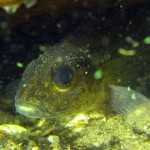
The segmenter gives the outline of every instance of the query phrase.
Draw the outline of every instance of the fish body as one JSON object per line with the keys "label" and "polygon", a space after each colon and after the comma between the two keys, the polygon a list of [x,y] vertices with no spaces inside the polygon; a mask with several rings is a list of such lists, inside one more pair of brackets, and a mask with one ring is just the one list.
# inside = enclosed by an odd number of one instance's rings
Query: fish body
{"label": "fish body", "polygon": [[101,80],[94,80],[94,72],[96,69],[94,65],[91,61],[89,50],[76,47],[71,44],[67,42],[63,42],[62,44],[54,46],[51,51],[47,51],[42,55],[40,55],[38,59],[31,62],[28,66],[23,75],[22,81],[21,81],[19,89],[15,97],[15,103],[17,111],[24,115],[28,117],[32,117],[39,118],[44,117],[46,118],[55,117],[59,115],[72,115],[76,114],[80,112],[87,112],[94,109],[98,106],[103,107],[105,106],[100,102],[104,101],[105,96],[103,92],[104,88]]}
{"label": "fish body", "polygon": [[[19,88],[15,97],[15,105],[17,112],[27,117],[40,118],[53,118],[69,116],[76,115],[82,113],[87,113],[91,111],[96,111],[100,113],[109,113],[114,110],[121,114],[127,114],[130,110],[134,111],[142,102],[141,102],[144,98],[144,103],[149,102],[144,96],[140,96],[141,99],[138,100],[138,104],[134,103],[131,103],[131,107],[134,109],[128,109],[124,107],[126,102],[128,103],[127,99],[129,94],[128,91],[119,86],[112,86],[115,85],[119,85],[124,86],[131,85],[131,80],[133,83],[136,78],[137,73],[132,70],[136,68],[131,62],[135,61],[137,60],[127,58],[117,59],[113,61],[110,60],[105,62],[101,60],[93,61],[94,59],[91,53],[91,51],[86,48],[82,48],[74,46],[73,44],[67,41],[65,41],[60,44],[54,46],[43,54],[37,59],[32,61],[27,67],[23,75],[23,77],[20,83]],[[103,72],[103,76],[100,78],[95,78],[94,75],[97,70],[101,70]],[[139,66],[140,61],[137,61],[136,66]],[[123,108],[120,112],[119,108]]]}
{"label": "fish body", "polygon": [[[143,97],[139,96],[135,91],[131,91],[140,97],[135,103],[130,103],[133,109],[126,109],[122,106],[122,111],[119,110],[120,106],[130,101],[126,98],[129,98],[130,93],[122,87],[136,87],[138,78],[143,77],[150,72],[149,61],[149,56],[144,55],[139,57],[137,52],[135,56],[121,56],[116,53],[118,47],[117,43],[120,38],[119,34],[123,33],[123,27],[111,28],[118,25],[118,19],[111,19],[113,18],[107,20],[107,22],[112,22],[106,24],[102,21],[92,21],[78,29],[74,33],[67,37],[60,43],[50,47],[47,51],[40,55],[37,59],[32,61],[27,67],[24,73],[15,97],[15,105],[17,112],[27,117],[40,118],[53,118],[69,116],[95,111],[101,114],[108,114],[115,110],[118,114],[128,114],[129,111],[134,111],[142,103]],[[149,102],[147,98],[144,102],[145,103]],[[112,34],[109,36],[108,36],[110,32]]]}

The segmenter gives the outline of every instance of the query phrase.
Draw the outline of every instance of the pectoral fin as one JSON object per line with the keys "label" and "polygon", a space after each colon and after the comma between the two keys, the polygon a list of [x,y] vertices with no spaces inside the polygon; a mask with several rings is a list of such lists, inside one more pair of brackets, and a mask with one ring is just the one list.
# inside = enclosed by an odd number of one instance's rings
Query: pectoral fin
{"label": "pectoral fin", "polygon": [[112,106],[117,113],[122,115],[126,115],[131,113],[135,111],[137,108],[141,107],[147,103],[148,105],[150,102],[150,100],[148,98],[141,94],[133,90],[128,87],[122,87],[114,85],[109,85],[111,92],[111,102]]}

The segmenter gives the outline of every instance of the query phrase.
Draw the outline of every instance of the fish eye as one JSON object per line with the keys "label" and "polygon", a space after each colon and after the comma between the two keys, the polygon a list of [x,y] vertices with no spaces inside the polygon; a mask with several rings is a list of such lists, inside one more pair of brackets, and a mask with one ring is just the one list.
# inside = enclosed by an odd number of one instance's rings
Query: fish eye
{"label": "fish eye", "polygon": [[72,68],[70,68],[72,67],[66,64],[61,64],[63,65],[58,66],[54,72],[53,73],[53,81],[60,86],[66,86],[67,85],[72,81],[74,72]]}

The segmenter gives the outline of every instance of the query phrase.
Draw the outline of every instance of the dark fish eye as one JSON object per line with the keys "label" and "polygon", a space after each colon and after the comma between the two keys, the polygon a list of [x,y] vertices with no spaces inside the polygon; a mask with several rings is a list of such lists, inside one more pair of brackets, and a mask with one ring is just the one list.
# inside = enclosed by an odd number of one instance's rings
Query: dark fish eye
{"label": "dark fish eye", "polygon": [[59,66],[58,67],[53,73],[53,79],[55,83],[61,86],[66,86],[67,85],[72,81],[74,72],[73,73],[73,69],[71,68],[72,67],[66,64],[64,64]]}

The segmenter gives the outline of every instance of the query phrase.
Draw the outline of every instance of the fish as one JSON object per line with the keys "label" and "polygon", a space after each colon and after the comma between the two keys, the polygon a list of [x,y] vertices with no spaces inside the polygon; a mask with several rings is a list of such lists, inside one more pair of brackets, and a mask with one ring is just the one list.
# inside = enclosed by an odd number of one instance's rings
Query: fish
{"label": "fish", "polygon": [[[103,100],[103,95],[99,95],[99,90],[104,88],[100,86],[100,82],[95,81],[91,81],[91,78],[93,78],[93,73],[96,68],[94,66],[90,61],[90,54],[88,49],[79,48],[73,45],[68,42],[63,42],[62,44],[53,46],[52,49],[46,52],[42,55],[40,55],[38,59],[31,62],[28,66],[23,75],[23,77],[19,87],[20,87],[15,97],[15,105],[17,112],[23,115],[28,117],[39,118],[48,118],[55,117],[59,115],[72,115],[76,114],[80,112],[86,112],[94,108],[99,102],[100,96]],[[93,86],[95,82],[97,82],[96,86]]]}
{"label": "fish", "polygon": [[[47,51],[40,55],[37,59],[32,61],[27,67],[24,72],[15,97],[15,107],[17,112],[22,115],[27,117],[34,118],[62,118],[66,116],[74,116],[81,113],[88,113],[94,111],[100,113],[109,114],[115,111],[119,114],[126,115],[135,111],[139,107],[150,103],[149,99],[138,92],[128,87],[134,85],[139,75],[137,72],[141,64],[141,60],[138,61],[139,57],[134,58],[128,57],[124,57],[113,59],[105,60],[98,58],[96,61],[96,54],[92,53],[91,54],[91,50],[85,47],[79,47],[75,45],[69,41],[66,40],[62,42],[53,46]],[[97,72],[103,75],[96,77],[95,76]]]}
{"label": "fish", "polygon": [[[93,112],[106,115],[117,113],[121,115],[125,115],[133,112],[143,104],[149,103],[149,99],[147,97],[140,95],[141,91],[134,90],[139,84],[138,79],[143,78],[150,73],[149,61],[150,61],[149,55],[145,55],[143,52],[136,51],[135,55],[129,56],[118,54],[117,50],[122,44],[122,47],[128,45],[122,40],[118,45],[118,41],[121,40],[120,35],[124,38],[127,34],[131,35],[132,31],[124,32],[124,28],[116,16],[112,14],[112,18],[107,17],[107,23],[102,19],[101,21],[99,18],[91,19],[87,22],[82,24],[79,28],[75,29],[70,35],[66,35],[61,41],[49,47],[44,53],[39,55],[39,57],[28,64],[24,72],[14,99],[16,111],[23,116],[34,118],[63,118],[67,116],[75,116],[79,114],[87,114]],[[133,101],[131,96],[137,97],[137,99]],[[119,28],[111,28],[116,26]],[[131,91],[128,90],[130,86]],[[122,18],[121,14],[120,18]]]}

